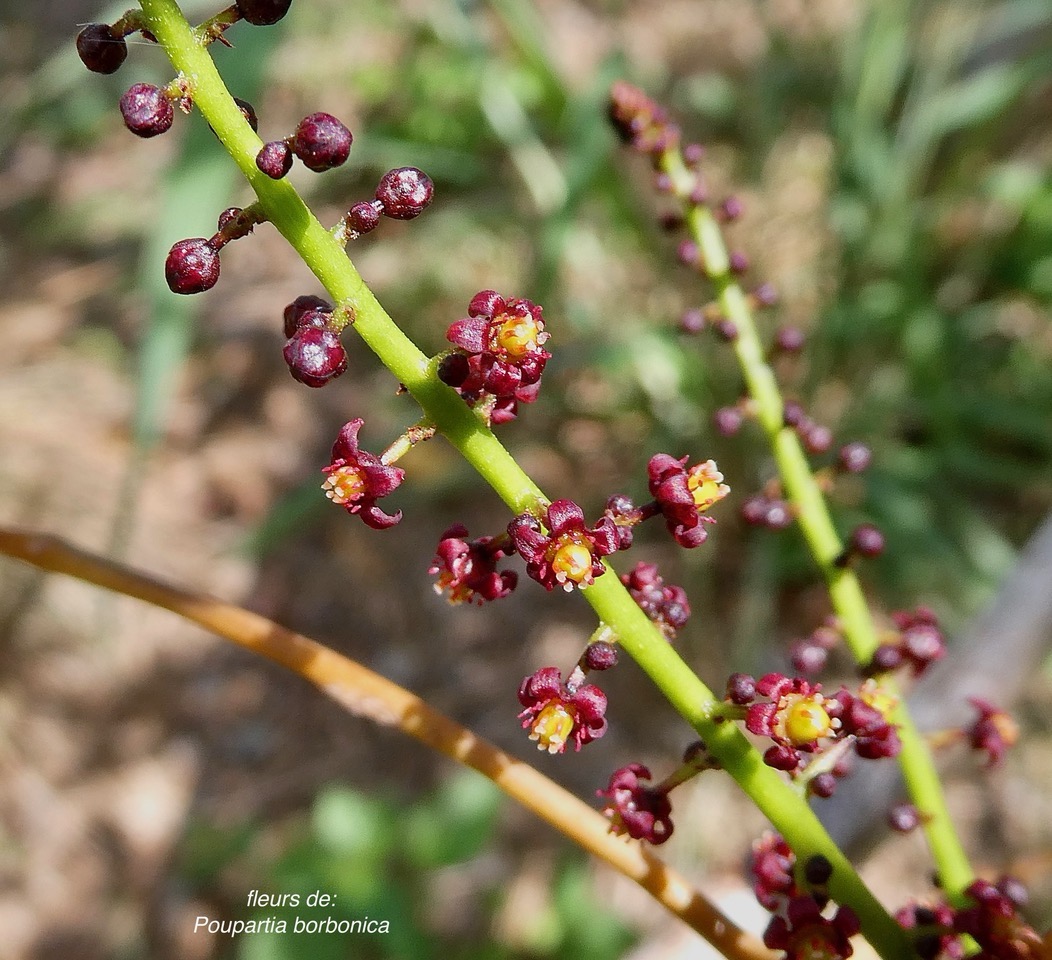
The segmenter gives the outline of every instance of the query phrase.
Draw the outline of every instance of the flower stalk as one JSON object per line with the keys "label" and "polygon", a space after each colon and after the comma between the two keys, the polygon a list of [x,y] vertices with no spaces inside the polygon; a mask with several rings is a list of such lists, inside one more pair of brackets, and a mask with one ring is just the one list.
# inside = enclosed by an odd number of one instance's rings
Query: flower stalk
{"label": "flower stalk", "polygon": [[[784,488],[809,549],[824,578],[847,645],[859,664],[868,664],[879,644],[877,629],[857,575],[850,566],[838,562],[846,550],[833,523],[819,476],[812,470],[798,434],[784,423],[785,403],[759,337],[750,301],[733,274],[731,261],[717,217],[707,205],[691,202],[697,179],[686,165],[679,147],[670,147],[659,154],[659,168],[670,180],[674,194],[683,202],[687,230],[698,249],[703,272],[713,285],[721,312],[736,332],[731,342],[751,399],[752,411],[768,438]],[[963,903],[963,893],[975,877],[948,812],[943,791],[928,745],[917,729],[895,681],[890,676],[882,679],[881,686],[896,702],[887,718],[896,725],[903,746],[898,758],[912,802],[924,813],[924,828],[942,886],[952,903]]]}

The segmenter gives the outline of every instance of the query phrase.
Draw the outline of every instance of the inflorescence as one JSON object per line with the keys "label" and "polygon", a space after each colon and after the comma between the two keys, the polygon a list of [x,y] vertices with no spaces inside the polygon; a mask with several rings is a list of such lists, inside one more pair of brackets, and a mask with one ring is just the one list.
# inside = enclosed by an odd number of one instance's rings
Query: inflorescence
{"label": "inflorescence", "polygon": [[[632,547],[638,525],[659,516],[673,541],[689,550],[703,545],[715,520],[708,513],[731,493],[715,461],[655,453],[646,465],[647,502],[638,507],[626,494],[613,494],[594,523],[574,500],[560,499],[517,514],[496,534],[469,538],[467,526],[455,523],[440,536],[430,569],[437,591],[453,604],[481,604],[506,598],[520,583],[516,571],[497,565],[518,555],[528,576],[547,590],[582,591],[610,572],[607,558]],[[826,694],[821,685],[797,674],[731,675],[718,721],[740,721],[748,732],[767,741],[763,762],[793,778],[811,796],[828,797],[848,770],[849,753],[868,761],[896,756],[902,744],[889,716],[895,702],[880,680],[897,669],[919,676],[946,654],[945,640],[933,612],[897,613],[857,687]],[[445,332],[450,348],[432,360],[433,373],[489,426],[504,424],[537,399],[550,353],[550,332],[539,304],[483,289]],[[757,897],[773,915],[764,942],[795,960],[847,959],[859,921],[847,905],[829,910],[830,863],[818,857],[801,866],[784,840],[771,834],[756,844],[753,867]],[[568,674],[547,665],[523,679],[518,691],[521,723],[540,750],[557,755],[599,740],[608,729],[606,694],[587,678],[618,664],[618,637],[602,623]],[[959,958],[964,934],[980,945],[983,957],[1029,960],[1036,935],[1018,918],[1017,884],[973,883],[968,907],[907,908],[899,921],[916,932],[920,956]],[[611,92],[610,117],[620,138],[655,164],[660,191],[677,194],[688,209],[707,207],[721,224],[741,215],[741,203],[732,196],[715,203],[697,168],[704,151],[696,145],[682,146],[680,131],[660,106],[634,87],[618,82]],[[378,503],[403,485],[407,473],[394,463],[436,430],[426,419],[408,429],[378,455],[360,447],[361,417],[341,427],[325,470],[324,495],[377,531],[399,524],[403,511],[388,513]],[[656,783],[648,767],[635,761],[617,769],[599,794],[613,832],[656,845],[673,834],[671,789],[718,764],[700,741],[688,747],[678,768]],[[356,320],[352,306],[304,294],[283,311],[284,357],[295,380],[319,388],[344,373],[349,362],[340,334]],[[283,179],[296,160],[315,173],[345,164],[354,140],[350,130],[329,113],[304,116],[291,134],[262,143],[255,164],[267,178]],[[213,236],[185,239],[173,245],[164,266],[168,285],[175,294],[201,293],[218,283],[221,249],[267,219],[258,205],[224,211]],[[373,231],[382,219],[413,220],[433,202],[434,184],[424,172],[406,165],[383,173],[372,199],[354,202],[332,232],[343,243]],[[182,75],[163,87],[137,82],[120,99],[125,126],[140,137],[157,137],[193,107],[193,83]],[[684,588],[666,583],[654,564],[640,562],[620,578],[639,607],[671,643],[687,622],[691,609]],[[93,72],[114,73],[127,57],[126,36],[137,31],[152,40],[139,14],[128,13],[113,24],[89,24],[76,39],[79,56]],[[974,699],[977,720],[956,735],[997,765],[1017,735],[1010,717],[985,700]],[[196,29],[203,43],[219,39],[238,19],[262,26],[283,18],[292,0],[240,0]],[[774,480],[758,493],[741,499],[739,509],[747,523],[777,530],[792,524],[795,511]],[[819,457],[833,450],[833,434],[795,401],[785,403],[778,429],[794,432],[808,454]],[[791,659],[800,674],[820,672],[841,639],[838,624],[832,619],[792,646]],[[713,303],[684,314],[679,327],[692,335],[710,328],[723,343],[738,339],[738,327]],[[840,446],[822,476],[827,489],[838,474],[859,473],[872,461],[869,447],[856,442]],[[884,536],[870,523],[853,530],[836,567],[881,554]],[[717,430],[730,436],[757,413],[747,396],[715,413]],[[782,327],[774,336],[768,355],[798,353],[805,344],[801,330]],[[674,184],[661,160],[676,151],[695,179],[687,186]],[[678,259],[706,274],[708,267],[697,244],[686,239],[677,248]],[[898,830],[910,829],[925,818],[924,812],[900,803],[891,820]],[[753,308],[771,307],[778,299],[770,285],[760,284],[747,297]],[[733,252],[726,270],[735,277],[748,271],[748,257]],[[259,123],[251,104],[237,101],[246,122],[255,130]]]}

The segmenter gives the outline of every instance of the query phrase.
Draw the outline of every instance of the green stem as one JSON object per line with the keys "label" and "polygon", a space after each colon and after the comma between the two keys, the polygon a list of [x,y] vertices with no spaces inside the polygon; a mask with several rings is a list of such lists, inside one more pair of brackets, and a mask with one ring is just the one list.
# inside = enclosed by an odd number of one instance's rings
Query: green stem
{"label": "green stem", "polygon": [[[767,361],[748,299],[731,273],[729,256],[720,226],[710,209],[688,202],[694,183],[694,175],[687,169],[678,150],[668,150],[662,156],[662,168],[672,179],[674,188],[685,205],[687,225],[700,250],[705,272],[714,286],[721,309],[737,330],[734,349],[760,424],[768,437],[787,497],[794,506],[796,517],[808,547],[823,574],[848,647],[859,664],[869,663],[879,643],[876,627],[858,578],[852,568],[835,564],[844,547],[833,523],[829,508],[796,432],[784,423],[784,402],[772,370]],[[890,677],[882,680],[882,688],[896,701],[887,718],[897,726],[902,745],[899,761],[913,804],[926,815],[925,831],[943,888],[951,901],[961,902],[963,890],[975,878],[949,814],[930,750],[917,730],[896,683]]]}
{"label": "green stem", "polygon": [[[385,313],[334,237],[316,219],[287,181],[272,181],[257,169],[253,160],[261,144],[233,102],[205,49],[197,41],[174,0],[139,0],[151,30],[167,52],[174,66],[191,80],[195,103],[250,183],[268,217],[338,303],[355,309],[354,329],[413,396],[440,432],[452,443],[513,511],[541,515],[548,500],[461,397],[434,377],[434,366]],[[852,904],[861,919],[865,935],[886,960],[910,956],[906,935],[869,891],[811,811],[777,772],[763,764],[761,756],[736,726],[715,718],[720,702],[685,663],[642,612],[610,567],[583,593],[601,619],[615,631],[623,646],[706,743],[710,750],[783,835],[802,860],[821,853],[834,865],[830,889],[839,901]]]}

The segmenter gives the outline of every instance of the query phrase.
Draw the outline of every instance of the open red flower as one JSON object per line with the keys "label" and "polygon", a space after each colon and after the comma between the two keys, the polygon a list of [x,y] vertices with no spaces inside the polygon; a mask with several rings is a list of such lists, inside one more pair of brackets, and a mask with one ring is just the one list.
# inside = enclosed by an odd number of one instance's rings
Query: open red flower
{"label": "open red flower", "polygon": [[731,491],[712,459],[686,469],[687,457],[676,459],[666,454],[657,454],[648,462],[649,488],[671,534],[682,547],[691,548],[699,546],[708,537],[704,524],[716,522],[703,514]]}
{"label": "open red flower", "polygon": [[606,570],[599,558],[614,553],[621,543],[616,527],[611,517],[603,516],[591,530],[585,526],[583,510],[573,501],[564,499],[553,502],[547,509],[548,534],[542,530],[540,522],[530,514],[522,514],[511,521],[507,529],[516,549],[526,562],[528,575],[550,591],[559,583],[567,592],[576,587],[585,588]]}
{"label": "open red flower", "polygon": [[771,919],[763,938],[765,945],[772,949],[784,950],[787,960],[845,960],[853,955],[853,950],[849,938],[859,932],[860,924],[857,916],[850,907],[840,906],[831,918],[823,916],[820,906],[812,896],[805,895],[790,899],[785,916],[776,916]]}
{"label": "open red flower", "polygon": [[841,723],[830,714],[831,701],[822,694],[820,685],[813,685],[805,679],[769,673],[756,682],[756,693],[769,699],[765,702],[753,704],[748,707],[745,723],[747,729],[755,735],[769,737],[776,744],[765,753],[765,762],[778,769],[792,771],[801,765],[803,753],[812,753],[819,749],[819,741],[836,736]]}
{"label": "open red flower", "polygon": [[469,316],[450,325],[446,338],[460,349],[444,359],[440,371],[441,380],[454,388],[473,406],[486,400],[489,406],[491,422],[498,423],[515,418],[518,404],[536,401],[541,375],[551,354],[542,348],[549,336],[544,327],[541,307],[525,299],[504,299],[492,290],[477,293],[468,308]]}
{"label": "open red flower", "polygon": [[602,812],[611,820],[611,833],[644,840],[656,845],[663,843],[672,835],[671,804],[666,792],[640,782],[652,779],[648,767],[638,763],[632,763],[615,771],[611,776],[606,790],[597,791],[597,796],[609,798]]}
{"label": "open red flower", "polygon": [[484,537],[467,541],[467,528],[457,523],[444,532],[436,550],[436,556],[428,573],[439,576],[434,586],[437,593],[447,592],[450,604],[473,602],[480,604],[507,596],[517,584],[517,574],[513,571],[496,571],[496,561],[510,553],[507,537]]}
{"label": "open red flower", "polygon": [[536,741],[539,749],[554,753],[564,753],[567,742],[573,741],[576,750],[580,750],[583,745],[603,736],[607,728],[605,716],[607,701],[605,694],[593,684],[582,684],[572,688],[562,681],[561,672],[555,667],[544,667],[524,679],[518,693],[519,700],[525,709],[519,714],[523,728],[530,728],[530,739]]}
{"label": "open red flower", "polygon": [[331,463],[322,470],[328,475],[323,485],[327,497],[353,514],[359,514],[365,524],[375,529],[385,529],[398,523],[402,517],[402,511],[390,516],[377,506],[376,501],[394,491],[403,481],[405,473],[402,469],[384,464],[380,458],[366,451],[359,449],[357,435],[364,421],[358,417],[343,426],[332,448]]}
{"label": "open red flower", "polygon": [[973,697],[967,701],[978,711],[978,716],[972,725],[966,729],[966,734],[973,749],[986,753],[988,767],[995,767],[1001,763],[1008,749],[1017,742],[1019,735],[1019,728],[1010,715],[983,698]]}
{"label": "open red flower", "polygon": [[666,583],[658,573],[658,566],[640,561],[630,572],[621,576],[622,583],[626,586],[635,601],[670,641],[685,624],[690,617],[690,608],[686,593],[682,587]]}

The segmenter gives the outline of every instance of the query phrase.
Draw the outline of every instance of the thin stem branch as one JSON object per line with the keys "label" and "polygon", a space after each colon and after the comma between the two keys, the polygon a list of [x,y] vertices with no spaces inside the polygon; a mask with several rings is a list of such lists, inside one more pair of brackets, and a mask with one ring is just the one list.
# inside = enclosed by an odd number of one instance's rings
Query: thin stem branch
{"label": "thin stem branch", "polygon": [[[788,500],[793,504],[803,536],[823,576],[847,644],[858,663],[868,664],[879,643],[876,627],[857,575],[850,567],[835,564],[844,547],[832,521],[828,503],[796,433],[784,423],[784,403],[774,373],[766,359],[748,299],[730,271],[730,260],[720,225],[709,208],[689,202],[695,181],[678,148],[664,151],[660,167],[672,180],[674,190],[684,205],[688,230],[700,249],[704,273],[714,285],[720,307],[737,331],[733,346],[758,420],[768,437]],[[947,809],[944,794],[930,750],[915,725],[895,680],[889,677],[882,680],[881,687],[897,701],[887,718],[896,725],[903,746],[898,759],[913,803],[925,814],[924,827],[943,888],[951,901],[959,902],[974,875]]]}
{"label": "thin stem branch", "polygon": [[54,536],[0,527],[0,552],[46,571],[65,574],[94,585],[166,609],[298,674],[353,714],[383,726],[393,726],[431,748],[485,775],[508,795],[589,852],[635,882],[731,960],[772,960],[773,956],[759,939],[738,927],[680,875],[639,842],[611,835],[608,819],[526,763],[512,757],[428,705],[424,700],[349,658],[254,613],[203,594],[185,590],[73,546]]}

